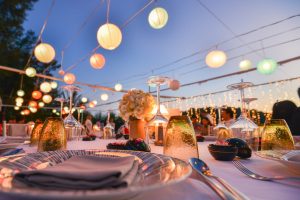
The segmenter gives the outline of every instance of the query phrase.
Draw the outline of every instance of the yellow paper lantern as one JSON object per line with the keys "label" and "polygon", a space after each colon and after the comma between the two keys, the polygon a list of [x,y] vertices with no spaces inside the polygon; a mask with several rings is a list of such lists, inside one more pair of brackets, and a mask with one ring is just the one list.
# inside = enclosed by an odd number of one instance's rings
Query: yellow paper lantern
{"label": "yellow paper lantern", "polygon": [[85,97],[82,97],[81,100],[84,104],[85,103],[89,100]]}
{"label": "yellow paper lantern", "polygon": [[15,105],[14,110],[19,110],[21,108],[17,106],[16,107]]}
{"label": "yellow paper lantern", "polygon": [[50,63],[55,57],[55,51],[53,47],[49,44],[45,43],[41,43],[35,47],[34,54],[38,61],[45,63]]}
{"label": "yellow paper lantern", "polygon": [[21,105],[24,101],[25,100],[21,97],[18,97],[15,99],[16,103],[21,103]]}
{"label": "yellow paper lantern", "polygon": [[114,88],[115,88],[116,91],[121,91],[122,89],[122,85],[119,83],[117,83]]}
{"label": "yellow paper lantern", "polygon": [[242,60],[239,64],[239,68],[242,70],[247,70],[251,68],[252,66],[252,64],[250,60]]}
{"label": "yellow paper lantern", "polygon": [[160,29],[164,27],[167,23],[168,19],[168,15],[167,11],[164,8],[158,7],[154,9],[150,12],[150,13],[148,17],[148,21],[151,27],[155,29]]}
{"label": "yellow paper lantern", "polygon": [[120,29],[115,25],[110,23],[107,23],[103,25],[98,29],[97,36],[98,43],[105,49],[109,50],[113,50],[117,48],[120,44],[122,40],[122,33]]}
{"label": "yellow paper lantern", "polygon": [[42,99],[44,103],[48,104],[49,103],[52,101],[52,97],[50,95],[46,94],[47,95],[44,95]]}
{"label": "yellow paper lantern", "polygon": [[25,73],[28,77],[34,77],[36,75],[36,71],[35,68],[31,67],[27,67],[29,68],[26,68]]}
{"label": "yellow paper lantern", "polygon": [[104,67],[105,63],[105,57],[101,54],[95,54],[91,56],[90,59],[90,63],[93,68],[98,69],[102,69]]}
{"label": "yellow paper lantern", "polygon": [[206,59],[206,63],[209,67],[213,68],[217,68],[222,66],[226,63],[227,57],[225,53],[223,51],[215,50],[216,51],[211,51],[208,55],[207,53]]}
{"label": "yellow paper lantern", "polygon": [[101,94],[101,100],[103,101],[107,101],[109,97],[108,94],[104,93],[105,94]]}
{"label": "yellow paper lantern", "polygon": [[57,82],[54,81],[50,82],[50,84],[52,89],[56,89],[58,86]]}
{"label": "yellow paper lantern", "polygon": [[48,93],[52,90],[51,85],[49,82],[43,82],[42,84],[41,82],[40,89],[41,91],[45,93]]}
{"label": "yellow paper lantern", "polygon": [[76,80],[76,79],[75,75],[71,73],[68,73],[64,75],[64,82],[67,84],[73,84]]}
{"label": "yellow paper lantern", "polygon": [[40,108],[44,107],[45,103],[44,105],[44,102],[39,102],[38,105]]}
{"label": "yellow paper lantern", "polygon": [[20,90],[17,91],[17,96],[23,97],[25,94],[25,92],[24,91],[20,89]]}

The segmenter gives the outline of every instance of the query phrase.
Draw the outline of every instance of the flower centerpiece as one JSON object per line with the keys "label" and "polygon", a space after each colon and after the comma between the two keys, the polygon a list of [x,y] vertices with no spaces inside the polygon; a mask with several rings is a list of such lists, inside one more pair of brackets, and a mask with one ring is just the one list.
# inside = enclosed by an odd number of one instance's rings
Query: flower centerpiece
{"label": "flower centerpiece", "polygon": [[130,138],[133,139],[140,138],[145,139],[146,135],[144,129],[145,123],[144,119],[150,114],[154,106],[154,99],[152,95],[148,93],[146,93],[141,90],[131,90],[123,96],[121,101],[120,102],[119,107],[120,115],[124,120],[129,122]]}

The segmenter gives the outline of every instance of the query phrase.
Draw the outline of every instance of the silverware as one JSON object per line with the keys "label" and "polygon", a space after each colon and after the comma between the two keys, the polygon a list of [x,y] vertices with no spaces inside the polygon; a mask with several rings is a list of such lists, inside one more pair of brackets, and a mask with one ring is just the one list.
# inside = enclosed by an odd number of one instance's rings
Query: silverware
{"label": "silverware", "polygon": [[196,158],[191,158],[189,161],[192,166],[197,172],[201,173],[202,176],[207,177],[213,178],[216,180],[225,188],[232,194],[234,195],[233,199],[248,200],[250,199],[247,197],[242,193],[237,190],[224,180],[218,177],[213,175],[208,166],[203,160]]}
{"label": "silverware", "polygon": [[235,167],[248,176],[254,179],[264,181],[271,181],[282,180],[289,179],[300,180],[300,177],[287,177],[281,176],[267,177],[260,175],[250,170],[244,166],[241,162],[237,160],[234,160],[232,161]]}

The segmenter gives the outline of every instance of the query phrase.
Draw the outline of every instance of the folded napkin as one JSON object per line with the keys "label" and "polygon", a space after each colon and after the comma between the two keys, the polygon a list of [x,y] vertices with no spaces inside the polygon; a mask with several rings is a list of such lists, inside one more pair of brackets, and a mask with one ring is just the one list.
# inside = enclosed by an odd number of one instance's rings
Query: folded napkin
{"label": "folded napkin", "polygon": [[9,148],[7,149],[1,149],[0,152],[0,157],[4,156],[8,156],[13,155],[20,153],[24,153],[25,151],[21,148]]}
{"label": "folded napkin", "polygon": [[124,157],[108,157],[86,156],[74,156],[69,159],[59,164],[40,170],[24,171],[15,175],[13,182],[16,185],[25,185],[47,189],[60,189],[64,190],[87,189],[94,189],[113,188],[126,186],[132,183],[138,175],[138,161],[135,161],[134,156]]}

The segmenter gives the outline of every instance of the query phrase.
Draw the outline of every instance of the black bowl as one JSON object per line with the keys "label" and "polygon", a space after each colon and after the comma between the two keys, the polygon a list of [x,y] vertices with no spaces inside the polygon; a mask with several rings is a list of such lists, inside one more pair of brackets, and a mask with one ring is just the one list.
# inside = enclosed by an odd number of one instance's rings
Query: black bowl
{"label": "black bowl", "polygon": [[226,145],[220,145],[210,144],[208,147],[210,153],[216,160],[227,161],[232,161],[236,156],[238,152],[238,148],[234,146]]}

